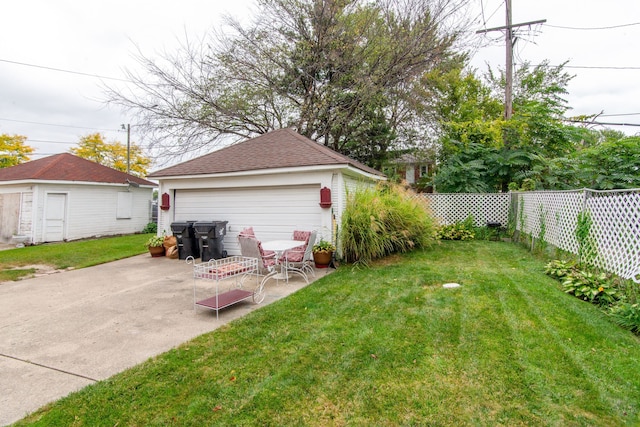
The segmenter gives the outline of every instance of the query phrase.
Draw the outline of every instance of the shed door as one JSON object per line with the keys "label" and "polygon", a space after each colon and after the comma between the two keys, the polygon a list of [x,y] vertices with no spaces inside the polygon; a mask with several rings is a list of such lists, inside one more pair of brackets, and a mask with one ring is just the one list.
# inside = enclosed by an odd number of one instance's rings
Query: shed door
{"label": "shed door", "polygon": [[44,241],[47,242],[60,241],[64,240],[65,236],[66,199],[66,194],[62,193],[47,193],[46,197],[45,208]]}
{"label": "shed door", "polygon": [[221,189],[189,190],[177,190],[175,197],[175,221],[228,221],[228,231],[224,241],[225,248],[232,254],[237,254],[237,233],[244,227],[253,226],[259,240],[289,239],[294,229],[320,229],[322,209],[319,205],[320,185],[302,185],[297,186]]}

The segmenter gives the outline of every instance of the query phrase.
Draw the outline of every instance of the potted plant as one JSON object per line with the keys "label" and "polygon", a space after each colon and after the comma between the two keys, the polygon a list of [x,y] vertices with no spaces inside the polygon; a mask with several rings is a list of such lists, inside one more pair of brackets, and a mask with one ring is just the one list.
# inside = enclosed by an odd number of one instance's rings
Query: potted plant
{"label": "potted plant", "polygon": [[336,250],[336,246],[330,242],[325,240],[322,238],[313,246],[312,250],[315,264],[317,268],[327,268],[331,261],[333,254]]}
{"label": "potted plant", "polygon": [[159,257],[164,256],[165,250],[163,245],[164,241],[164,235],[160,236],[153,236],[149,238],[145,244],[149,251],[152,257]]}

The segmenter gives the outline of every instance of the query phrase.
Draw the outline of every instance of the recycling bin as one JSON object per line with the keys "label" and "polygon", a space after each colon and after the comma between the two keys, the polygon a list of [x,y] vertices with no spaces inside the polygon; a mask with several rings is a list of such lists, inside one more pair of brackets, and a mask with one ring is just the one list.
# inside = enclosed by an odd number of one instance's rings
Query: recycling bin
{"label": "recycling bin", "polygon": [[223,241],[226,231],[228,221],[198,221],[193,224],[193,226],[198,242],[201,260],[204,262],[214,259],[226,258],[227,254],[225,250]]}
{"label": "recycling bin", "polygon": [[184,222],[175,222],[171,224],[171,229],[174,236],[176,237],[178,250],[178,259],[185,259],[190,256],[194,258],[200,257],[200,253],[198,241],[196,237],[193,225],[196,221],[188,221]]}

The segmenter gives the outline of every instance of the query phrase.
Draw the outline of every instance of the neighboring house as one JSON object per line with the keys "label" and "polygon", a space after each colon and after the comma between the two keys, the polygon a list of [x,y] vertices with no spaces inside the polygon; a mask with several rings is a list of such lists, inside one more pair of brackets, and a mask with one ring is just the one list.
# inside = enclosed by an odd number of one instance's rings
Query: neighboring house
{"label": "neighboring house", "polygon": [[[237,234],[245,227],[252,226],[260,240],[289,239],[294,229],[315,230],[328,241],[334,237],[346,203],[346,193],[360,185],[372,185],[385,178],[382,173],[336,152],[289,129],[281,129],[226,147],[203,156],[150,174],[149,177],[159,181],[159,210],[158,231],[170,234],[172,222],[201,221],[228,221],[224,245],[229,254],[238,255]],[[331,197],[321,206],[321,194]]]}
{"label": "neighboring house", "polygon": [[62,153],[10,167],[0,169],[0,242],[11,242],[15,236],[21,236],[29,243],[37,243],[73,240],[97,236],[127,234],[141,231],[150,220],[150,204],[155,183],[93,162],[67,153]]}
{"label": "neighboring house", "polygon": [[394,169],[398,176],[414,189],[420,192],[433,192],[432,187],[423,185],[422,178],[426,178],[432,174],[435,165],[434,165],[433,161],[422,160],[411,154],[404,154],[392,162]]}

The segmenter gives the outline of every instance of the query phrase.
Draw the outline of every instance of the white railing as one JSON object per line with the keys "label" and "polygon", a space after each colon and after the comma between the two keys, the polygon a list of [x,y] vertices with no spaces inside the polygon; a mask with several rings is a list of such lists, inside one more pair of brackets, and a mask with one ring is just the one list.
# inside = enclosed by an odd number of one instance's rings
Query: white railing
{"label": "white railing", "polygon": [[428,203],[435,218],[443,225],[463,221],[472,215],[476,226],[483,226],[490,222],[499,223],[505,227],[509,222],[509,212],[511,211],[511,228],[532,237],[532,241],[545,242],[558,248],[577,255],[580,249],[576,233],[578,222],[578,215],[583,212],[589,215],[592,222],[590,236],[596,251],[591,264],[640,284],[640,189],[608,191],[600,191],[585,189],[573,191],[551,191],[500,193],[420,194]]}

